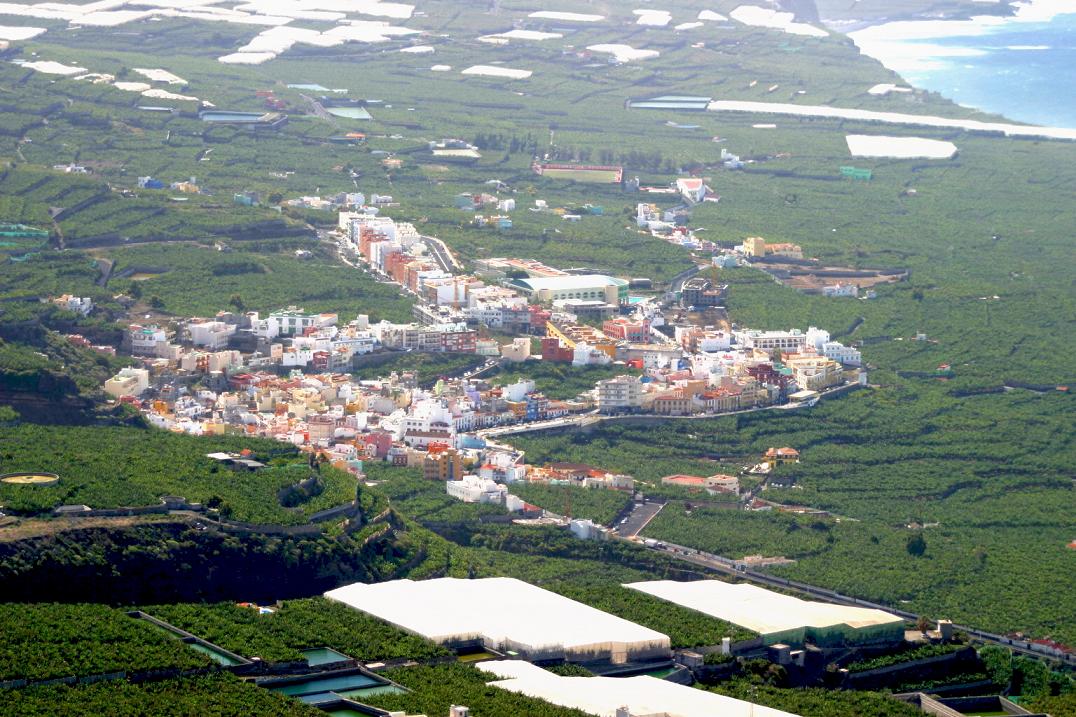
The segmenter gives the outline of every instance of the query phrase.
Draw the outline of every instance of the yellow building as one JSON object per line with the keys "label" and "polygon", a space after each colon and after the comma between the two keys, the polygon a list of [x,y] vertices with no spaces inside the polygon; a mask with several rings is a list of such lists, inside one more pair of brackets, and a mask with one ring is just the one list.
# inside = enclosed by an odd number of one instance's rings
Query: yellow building
{"label": "yellow building", "polygon": [[760,237],[749,237],[743,242],[744,249],[748,256],[764,257],[766,254],[766,243],[764,239]]}
{"label": "yellow building", "polygon": [[456,449],[437,443],[430,445],[423,460],[423,474],[426,479],[443,481],[460,480],[464,474],[463,457]]}

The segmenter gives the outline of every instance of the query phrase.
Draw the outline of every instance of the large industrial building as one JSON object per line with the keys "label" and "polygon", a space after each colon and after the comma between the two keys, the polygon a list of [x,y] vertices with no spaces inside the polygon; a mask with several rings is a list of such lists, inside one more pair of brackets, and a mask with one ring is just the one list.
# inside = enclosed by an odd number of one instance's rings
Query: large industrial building
{"label": "large industrial building", "polygon": [[692,582],[660,581],[632,583],[625,586],[759,633],[765,644],[802,645],[805,641],[821,646],[901,642],[904,636],[904,620],[883,610],[837,605],[800,599],[747,584],[733,584],[715,580],[702,580]]}
{"label": "large industrial building", "polygon": [[372,584],[357,583],[326,592],[326,597],[370,614],[405,630],[450,647],[480,646],[500,652],[514,652],[529,660],[558,660],[620,663],[668,658],[671,652],[668,636],[519,580],[511,578],[462,579],[441,578],[424,581],[401,580]]}
{"label": "large industrial building", "polygon": [[537,303],[550,304],[554,301],[574,299],[603,301],[608,304],[622,304],[628,302],[628,282],[618,278],[597,274],[575,275],[519,278],[507,280],[507,284],[527,294],[530,300]]}
{"label": "large industrial building", "polygon": [[563,677],[529,663],[517,661],[479,662],[478,668],[501,679],[488,683],[494,687],[542,699],[560,706],[578,709],[589,714],[610,717],[623,714],[674,717],[796,717],[790,713],[649,676],[623,677]]}

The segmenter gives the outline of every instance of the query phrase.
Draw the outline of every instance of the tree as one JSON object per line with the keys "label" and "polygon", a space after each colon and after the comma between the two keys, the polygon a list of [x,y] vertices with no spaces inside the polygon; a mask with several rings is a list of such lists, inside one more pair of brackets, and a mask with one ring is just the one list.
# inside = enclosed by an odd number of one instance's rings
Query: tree
{"label": "tree", "polygon": [[229,304],[234,307],[241,312],[245,310],[245,304],[240,294],[236,293],[232,294],[229,300]]}
{"label": "tree", "polygon": [[907,542],[907,552],[914,557],[919,557],[925,554],[927,548],[927,544],[921,532],[917,534],[910,536]]}
{"label": "tree", "polygon": [[149,304],[152,308],[156,309],[160,309],[165,306],[165,302],[160,296],[156,295],[152,295],[149,299]]}

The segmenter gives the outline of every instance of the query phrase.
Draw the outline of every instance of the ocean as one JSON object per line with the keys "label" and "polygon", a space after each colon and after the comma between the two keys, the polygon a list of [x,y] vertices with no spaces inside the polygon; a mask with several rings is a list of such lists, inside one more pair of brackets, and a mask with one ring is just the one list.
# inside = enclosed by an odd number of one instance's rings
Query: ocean
{"label": "ocean", "polygon": [[984,17],[958,21],[905,21],[870,27],[849,34],[863,52],[900,74],[913,87],[936,92],[962,105],[1002,115],[1013,121],[1046,126],[1076,128],[1076,0],[1050,0],[1052,2],[1027,5],[1015,18]]}

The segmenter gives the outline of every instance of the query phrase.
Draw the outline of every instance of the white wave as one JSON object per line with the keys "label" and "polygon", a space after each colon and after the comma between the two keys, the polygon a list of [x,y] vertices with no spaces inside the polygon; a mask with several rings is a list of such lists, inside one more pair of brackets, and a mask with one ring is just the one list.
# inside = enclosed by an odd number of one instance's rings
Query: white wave
{"label": "white wave", "polygon": [[727,111],[753,113],[766,113],[804,117],[832,118],[917,126],[923,126],[961,129],[973,132],[999,133],[1014,137],[1046,138],[1076,140],[1076,128],[1049,127],[945,118],[937,116],[840,108],[818,105],[802,105],[748,101],[728,101],[720,100],[711,102],[708,106],[709,111]]}

